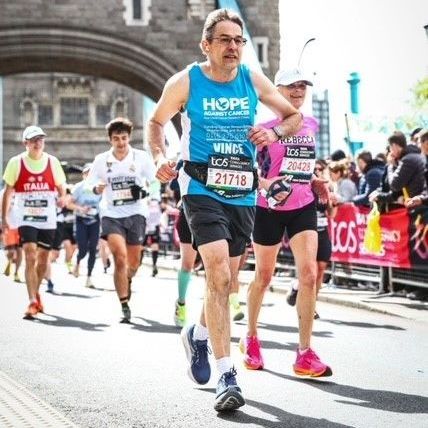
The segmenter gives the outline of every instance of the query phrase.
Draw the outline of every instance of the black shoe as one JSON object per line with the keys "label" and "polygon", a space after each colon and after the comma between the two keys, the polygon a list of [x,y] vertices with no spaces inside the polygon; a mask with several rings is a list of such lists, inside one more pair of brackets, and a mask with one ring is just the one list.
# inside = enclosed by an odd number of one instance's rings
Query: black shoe
{"label": "black shoe", "polygon": [[295,306],[298,292],[298,290],[296,290],[292,289],[290,293],[288,295],[286,299],[287,303],[291,306]]}
{"label": "black shoe", "polygon": [[216,392],[216,399],[214,409],[219,412],[224,411],[232,411],[237,409],[245,404],[245,400],[239,387],[236,382],[236,378],[235,377],[237,373],[233,367],[229,372],[224,373],[220,378],[217,385]]}
{"label": "black shoe", "polygon": [[155,266],[154,265],[152,272],[152,277],[155,277],[158,273],[158,268]]}
{"label": "black shoe", "polygon": [[317,311],[315,311],[314,316],[314,320],[316,320],[320,318],[319,313],[318,315]]}
{"label": "black shoe", "polygon": [[123,317],[120,322],[121,323],[128,323],[129,325],[131,318],[131,311],[128,305],[126,304],[122,304],[122,311]]}

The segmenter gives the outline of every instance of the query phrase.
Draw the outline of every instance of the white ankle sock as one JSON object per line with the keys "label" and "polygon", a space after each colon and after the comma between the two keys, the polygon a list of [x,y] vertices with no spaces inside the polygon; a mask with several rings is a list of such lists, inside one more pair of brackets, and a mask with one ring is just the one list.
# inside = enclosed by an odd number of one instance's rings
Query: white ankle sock
{"label": "white ankle sock", "polygon": [[216,361],[216,365],[218,370],[221,376],[224,373],[229,372],[232,368],[233,366],[230,357],[224,357],[217,360]]}
{"label": "white ankle sock", "polygon": [[193,333],[193,340],[207,340],[209,336],[207,327],[205,327],[200,324],[196,324]]}

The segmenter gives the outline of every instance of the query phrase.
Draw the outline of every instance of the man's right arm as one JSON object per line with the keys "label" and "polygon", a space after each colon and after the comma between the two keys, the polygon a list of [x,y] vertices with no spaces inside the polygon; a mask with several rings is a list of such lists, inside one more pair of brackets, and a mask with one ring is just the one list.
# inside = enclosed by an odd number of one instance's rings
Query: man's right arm
{"label": "man's right arm", "polygon": [[7,219],[7,215],[9,211],[11,198],[14,190],[14,187],[9,185],[10,184],[6,184],[4,189],[2,201],[2,227],[5,229],[9,227]]}
{"label": "man's right arm", "polygon": [[7,216],[10,206],[11,199],[15,184],[17,180],[19,172],[19,164],[18,157],[16,156],[11,158],[7,164],[3,175],[3,179],[5,184],[2,201],[2,222],[4,228],[8,227]]}
{"label": "man's right arm", "polygon": [[174,178],[176,174],[173,163],[167,161],[165,157],[166,153],[164,127],[167,122],[184,107],[188,99],[189,87],[189,81],[188,70],[183,70],[170,78],[165,85],[162,95],[158,102],[152,115],[149,119],[148,124],[147,138],[157,170],[156,177],[162,182],[167,182]]}

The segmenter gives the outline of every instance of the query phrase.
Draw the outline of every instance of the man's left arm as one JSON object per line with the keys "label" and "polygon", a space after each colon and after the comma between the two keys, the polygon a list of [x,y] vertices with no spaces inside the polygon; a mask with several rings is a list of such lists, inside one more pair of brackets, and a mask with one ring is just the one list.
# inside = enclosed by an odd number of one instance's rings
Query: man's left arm
{"label": "man's left arm", "polygon": [[64,207],[66,204],[66,177],[62,167],[58,159],[52,156],[52,166],[55,185],[58,193],[58,201],[57,203],[60,208]]}

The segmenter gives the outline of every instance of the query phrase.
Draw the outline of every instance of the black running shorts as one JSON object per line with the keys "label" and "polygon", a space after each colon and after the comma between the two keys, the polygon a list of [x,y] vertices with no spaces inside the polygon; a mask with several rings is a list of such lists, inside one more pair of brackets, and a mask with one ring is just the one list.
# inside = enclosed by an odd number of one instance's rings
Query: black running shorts
{"label": "black running shorts", "polygon": [[331,241],[329,235],[327,228],[326,230],[318,231],[318,242],[317,261],[329,262],[331,257],[332,249]]}
{"label": "black running shorts", "polygon": [[48,250],[51,249],[54,241],[55,229],[39,229],[32,226],[22,226],[18,228],[20,236],[20,241],[21,245],[28,243],[36,243],[38,247]]}
{"label": "black running shorts", "polygon": [[285,231],[289,239],[300,232],[308,230],[317,230],[317,220],[315,203],[311,202],[310,204],[298,209],[287,211],[277,211],[257,206],[253,234],[253,241],[258,244],[268,246],[275,245],[281,242]]}
{"label": "black running shorts", "polygon": [[144,216],[138,214],[127,217],[121,218],[102,217],[102,236],[105,240],[111,234],[118,234],[123,237],[128,245],[142,245],[144,241],[145,235],[146,221]]}
{"label": "black running shorts", "polygon": [[179,215],[176,223],[176,227],[180,242],[181,243],[187,244],[191,244],[192,242],[192,237],[190,229],[183,209],[180,209]]}
{"label": "black running shorts", "polygon": [[143,246],[149,246],[153,244],[158,244],[160,241],[160,227],[158,226],[156,226],[156,228],[154,232],[146,234],[143,242]]}
{"label": "black running shorts", "polygon": [[63,241],[68,240],[74,245],[75,244],[76,244],[74,227],[74,223],[72,222],[64,222],[63,225],[64,229],[63,230]]}
{"label": "black running shorts", "polygon": [[253,227],[255,211],[255,207],[251,206],[237,206],[220,202],[210,197],[202,195],[186,195],[182,198],[185,212],[193,238],[193,245],[196,249],[201,245],[224,239],[228,240],[229,248],[229,256],[234,257],[242,255],[244,253],[246,246],[251,240],[251,234]]}
{"label": "black running shorts", "polygon": [[64,233],[64,223],[62,222],[57,222],[57,227],[55,231],[54,240],[52,245],[52,249],[60,251],[58,250],[60,250],[63,239]]}

